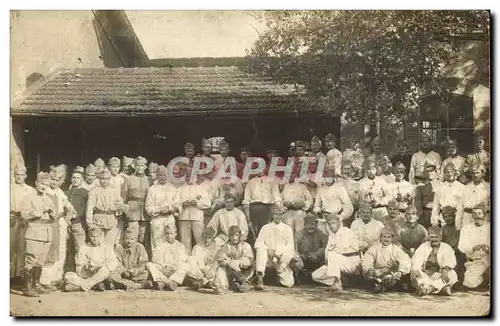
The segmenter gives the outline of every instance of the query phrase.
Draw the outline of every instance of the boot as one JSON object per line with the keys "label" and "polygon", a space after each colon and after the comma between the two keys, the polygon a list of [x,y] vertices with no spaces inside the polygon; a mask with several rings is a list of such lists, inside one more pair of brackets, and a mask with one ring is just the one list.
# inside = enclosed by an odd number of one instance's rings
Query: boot
{"label": "boot", "polygon": [[260,291],[264,290],[264,283],[263,276],[261,272],[258,272],[257,274],[256,281],[254,287],[255,290],[259,290]]}
{"label": "boot", "polygon": [[23,295],[29,297],[39,297],[39,294],[32,288],[32,284],[33,280],[32,275],[33,274],[32,270],[24,270],[24,277],[23,275],[24,286]]}
{"label": "boot", "polygon": [[38,266],[37,267],[33,267],[32,272],[32,277],[33,281],[32,285],[34,290],[39,294],[47,294],[53,292],[49,289],[45,288],[41,286],[40,282],[40,278],[42,270],[42,267]]}

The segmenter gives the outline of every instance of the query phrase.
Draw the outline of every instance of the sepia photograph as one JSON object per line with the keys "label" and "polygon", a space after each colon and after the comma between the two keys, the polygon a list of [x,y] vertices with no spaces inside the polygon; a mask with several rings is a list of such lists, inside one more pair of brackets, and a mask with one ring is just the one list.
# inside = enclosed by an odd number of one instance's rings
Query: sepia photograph
{"label": "sepia photograph", "polygon": [[119,317],[204,316],[415,317],[491,317],[491,237],[490,220],[492,171],[491,166],[491,11],[474,10],[10,10],[10,317]]}

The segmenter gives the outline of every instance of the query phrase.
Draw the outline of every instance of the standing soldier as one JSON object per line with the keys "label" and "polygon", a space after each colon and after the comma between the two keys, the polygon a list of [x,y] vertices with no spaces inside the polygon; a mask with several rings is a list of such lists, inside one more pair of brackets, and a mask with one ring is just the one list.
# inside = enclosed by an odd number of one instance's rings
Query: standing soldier
{"label": "standing soldier", "polygon": [[99,184],[99,180],[97,179],[95,166],[93,164],[89,164],[85,169],[84,179],[84,183],[82,185],[83,188],[89,191],[94,187]]}
{"label": "standing soldier", "polygon": [[[278,167],[282,167],[286,165],[285,161],[282,157],[278,156],[276,149],[272,147],[269,147],[266,151],[267,161],[265,169],[265,175],[269,175],[269,172],[272,160],[275,157],[277,157],[277,165]],[[275,182],[279,183],[280,190],[281,192],[283,188],[286,183],[286,180],[283,180],[284,174],[285,173],[281,171],[279,172],[275,172]]]}
{"label": "standing soldier", "polygon": [[86,221],[89,228],[93,226],[100,228],[101,243],[110,246],[119,243],[123,230],[118,229],[118,217],[122,215],[127,209],[126,205],[123,204],[123,200],[115,189],[111,188],[110,185],[111,173],[105,169],[99,176],[101,185],[92,189],[89,193],[86,214]]}
{"label": "standing soldier", "polygon": [[457,209],[456,218],[456,224],[457,230],[460,230],[462,226],[462,217],[463,213],[462,198],[465,186],[456,180],[458,174],[453,163],[448,163],[445,167],[444,171],[446,180],[441,184],[439,192],[435,196],[431,218],[431,225],[438,225],[439,220],[444,225],[440,212],[442,208],[449,205]]}
{"label": "standing soldier", "polygon": [[369,159],[365,161],[366,168],[365,168],[367,176],[358,182],[359,200],[363,200],[371,203],[373,208],[372,212],[374,218],[380,221],[387,215],[387,208],[386,210],[387,203],[390,199],[387,192],[387,182],[381,177],[377,175],[377,163]]}
{"label": "standing soldier", "polygon": [[401,139],[398,139],[396,144],[396,148],[398,152],[395,156],[392,157],[391,162],[394,167],[398,162],[401,162],[405,167],[406,174],[405,175],[405,180],[408,181],[408,173],[410,169],[412,156],[408,151],[408,142]]}
{"label": "standing soldier", "polygon": [[415,206],[417,210],[419,218],[419,223],[427,229],[431,226],[431,220],[432,210],[435,194],[438,193],[442,183],[438,180],[438,176],[436,167],[433,163],[425,162],[425,171],[422,173],[420,172],[415,175],[415,180],[419,181],[419,179],[425,180],[425,182],[417,185],[415,192]]}
{"label": "standing soldier", "polygon": [[477,205],[481,204],[487,207],[490,207],[490,184],[484,180],[485,171],[485,167],[479,163],[474,165],[470,167],[470,171],[472,175],[472,181],[464,187],[462,199],[462,204],[464,212],[463,215],[463,220],[461,224],[462,226],[473,223],[472,215],[472,211]]}
{"label": "standing soldier", "polygon": [[464,172],[472,178],[470,174],[470,167],[475,164],[481,164],[486,168],[485,176],[488,181],[489,179],[490,155],[484,148],[485,144],[484,137],[479,135],[476,138],[475,149],[475,153],[468,155],[465,163]]}
{"label": "standing soldier", "polygon": [[36,193],[31,193],[25,196],[20,210],[21,216],[27,224],[27,228],[25,234],[26,247],[25,248],[25,261],[23,277],[24,283],[24,288],[23,295],[30,297],[37,297],[42,294],[51,292],[40,286],[39,282],[43,266],[46,262],[52,241],[52,224],[55,222],[56,212],[52,199],[46,195],[46,191],[49,187],[51,180],[47,173],[41,172],[37,175],[36,186]]}
{"label": "standing soldier", "polygon": [[444,169],[446,165],[450,162],[454,164],[459,174],[458,181],[459,181],[465,184],[466,180],[465,176],[463,172],[465,164],[465,160],[463,156],[458,155],[458,149],[456,140],[448,139],[444,144],[447,150],[447,157],[443,161],[441,165],[441,169],[440,180],[445,181]]}
{"label": "standing soldier", "polygon": [[124,203],[128,205],[129,209],[127,215],[128,227],[133,227],[138,229],[138,241],[146,247],[148,247],[145,243],[145,237],[147,225],[149,224],[149,219],[145,210],[145,201],[148,189],[151,185],[151,181],[145,174],[147,160],[139,155],[135,160],[134,169],[136,173],[125,180],[122,190],[122,196]]}
{"label": "standing soldier", "polygon": [[431,138],[428,134],[422,133],[420,139],[420,151],[416,152],[412,157],[411,162],[409,174],[409,182],[416,185],[415,175],[419,172],[423,172],[425,169],[425,162],[429,162],[434,163],[436,167],[441,166],[441,157],[439,154],[432,150],[432,145]]}
{"label": "standing soldier", "polygon": [[111,174],[110,185],[110,187],[114,189],[121,195],[121,190],[123,186],[123,184],[125,180],[119,173],[120,165],[120,159],[116,158],[117,157],[113,157],[108,160],[108,168]]}
{"label": "standing soldier", "polygon": [[148,167],[148,174],[151,180],[150,182],[153,184],[157,184],[157,172],[158,164],[154,162],[150,162],[150,163]]}
{"label": "standing soldier", "polygon": [[105,161],[100,158],[99,158],[94,162],[94,166],[96,167],[96,174],[98,174],[102,172],[105,168]]}
{"label": "standing soldier", "polygon": [[14,179],[15,183],[11,185],[11,195],[10,218],[10,278],[21,276],[23,270],[25,245],[24,234],[26,230],[26,226],[21,215],[22,203],[26,196],[36,194],[36,190],[32,187],[26,184],[25,182],[27,175],[27,168],[21,165],[17,165],[14,169]]}
{"label": "standing soldier", "polygon": [[371,143],[370,154],[367,159],[371,160],[377,163],[377,175],[381,175],[382,173],[381,168],[379,162],[381,162],[384,158],[386,156],[384,152],[382,151],[380,143],[380,136],[379,138],[378,136],[373,139]]}
{"label": "standing soldier", "polygon": [[358,190],[359,186],[358,182],[353,179],[353,177],[355,174],[354,169],[351,162],[344,160],[342,164],[342,175],[338,178],[337,182],[342,185],[346,189],[354,209],[352,216],[343,222],[343,225],[349,227],[352,222],[356,217],[357,212],[358,208],[359,198],[359,192]]}
{"label": "standing soldier", "polygon": [[384,155],[378,163],[380,167],[380,174],[382,178],[384,178],[387,183],[390,183],[395,182],[395,176],[393,173],[393,168],[390,161],[388,157]]}
{"label": "standing soldier", "polygon": [[311,153],[310,155],[317,158],[318,159],[322,157],[326,158],[326,155],[321,151],[322,147],[322,143],[320,139],[316,136],[314,136],[311,141],[310,147],[311,149]]}
{"label": "standing soldier", "polygon": [[194,161],[195,155],[196,157],[195,147],[192,143],[188,142],[184,145],[184,153],[186,157],[187,157],[189,161],[186,167],[186,172],[188,172],[190,173],[193,168]]}
{"label": "standing soldier", "polygon": [[336,144],[336,139],[334,135],[330,133],[328,133],[325,137],[325,145],[327,149],[328,150],[326,155],[327,157],[327,161],[326,165],[330,168],[334,168],[335,174],[336,175],[341,175],[342,154],[339,150],[335,148]]}
{"label": "standing soldier", "polygon": [[395,182],[387,184],[389,198],[397,201],[399,210],[403,214],[405,211],[407,206],[413,204],[413,200],[415,196],[415,187],[410,183],[404,179],[406,173],[404,164],[400,162],[397,162],[394,168],[395,172]]}
{"label": "standing soldier", "polygon": [[[360,146],[361,142],[359,138],[355,136],[355,138],[351,140],[347,139],[345,145],[349,147],[344,151],[343,156],[343,161],[349,161],[352,166],[353,174],[352,178],[355,180],[360,180],[363,176],[363,166],[365,158]],[[342,166],[344,165],[342,161]]]}
{"label": "standing soldier", "polygon": [[128,178],[129,176],[133,175],[134,171],[133,166],[133,158],[130,158],[126,156],[124,156],[122,160],[122,171],[119,175],[124,179]]}
{"label": "standing soldier", "polygon": [[285,185],[282,193],[283,205],[286,210],[283,216],[283,222],[291,227],[294,233],[304,229],[304,219],[307,212],[313,204],[313,200],[307,187],[302,183],[295,180],[296,175],[293,172],[290,177],[289,183]]}
{"label": "standing soldier", "polygon": [[146,213],[151,217],[151,246],[152,250],[165,242],[165,233],[164,229],[167,224],[175,224],[175,216],[179,216],[180,206],[178,188],[167,181],[168,177],[168,169],[163,165],[159,166],[156,173],[158,177],[158,183],[151,186],[147,193],[145,204]]}

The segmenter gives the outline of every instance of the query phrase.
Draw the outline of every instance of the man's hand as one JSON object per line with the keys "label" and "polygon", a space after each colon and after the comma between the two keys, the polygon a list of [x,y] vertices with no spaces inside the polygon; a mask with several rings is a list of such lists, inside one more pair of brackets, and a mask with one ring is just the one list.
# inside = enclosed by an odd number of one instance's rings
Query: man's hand
{"label": "man's hand", "polygon": [[402,273],[398,271],[399,272],[396,272],[393,276],[394,279],[396,280],[400,280],[402,276]]}
{"label": "man's hand", "polygon": [[274,258],[276,255],[276,251],[273,249],[268,249],[268,256],[272,258]]}
{"label": "man's hand", "polygon": [[374,275],[375,277],[379,277],[383,276],[383,271],[381,270],[374,270]]}
{"label": "man's hand", "polygon": [[291,208],[293,206],[291,202],[289,201],[283,201],[283,203],[284,207],[289,208]]}
{"label": "man's hand", "polygon": [[225,258],[221,259],[218,260],[218,264],[220,267],[224,267],[227,266],[228,262],[229,261]]}
{"label": "man's hand", "polygon": [[297,201],[299,202],[295,202],[293,206],[293,207],[295,210],[299,210],[303,208],[304,206],[305,208],[305,203],[302,201]]}
{"label": "man's hand", "polygon": [[241,269],[245,269],[251,266],[248,265],[248,264],[243,261],[241,261],[239,265]]}
{"label": "man's hand", "polygon": [[449,281],[449,276],[448,274],[449,270],[447,269],[443,269],[441,273],[441,279],[446,283],[450,282]]}
{"label": "man's hand", "polygon": [[129,271],[123,271],[122,273],[122,277],[126,279],[129,279],[131,276]]}
{"label": "man's hand", "polygon": [[413,272],[413,276],[417,278],[421,277],[421,272],[416,270],[414,271]]}
{"label": "man's hand", "polygon": [[474,252],[475,251],[479,251],[482,250],[483,246],[484,245],[479,244],[481,245],[476,245],[472,248]]}
{"label": "man's hand", "polygon": [[370,268],[367,272],[368,275],[374,277],[376,276],[376,273],[374,268]]}

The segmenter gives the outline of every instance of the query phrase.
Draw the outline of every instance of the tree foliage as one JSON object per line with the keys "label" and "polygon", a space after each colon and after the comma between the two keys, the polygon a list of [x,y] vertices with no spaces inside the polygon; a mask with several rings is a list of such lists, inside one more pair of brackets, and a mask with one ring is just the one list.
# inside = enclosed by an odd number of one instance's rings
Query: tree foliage
{"label": "tree foliage", "polygon": [[349,122],[366,121],[377,114],[399,120],[414,113],[421,89],[427,89],[438,93],[446,91],[439,78],[441,66],[450,60],[461,44],[460,40],[475,38],[489,39],[489,11],[267,11],[261,15],[268,29],[261,35],[248,54],[250,71],[270,76],[278,82],[302,85],[309,96],[326,100],[328,109],[344,111]]}

